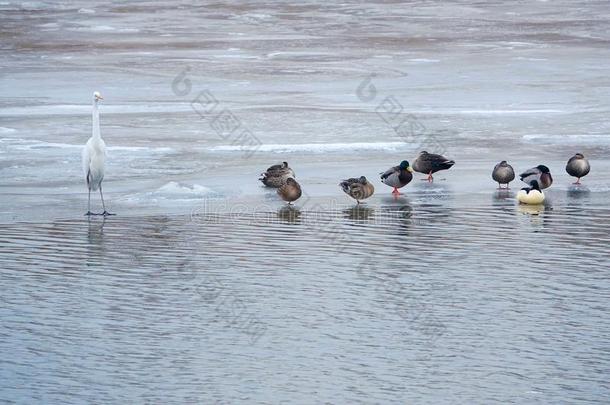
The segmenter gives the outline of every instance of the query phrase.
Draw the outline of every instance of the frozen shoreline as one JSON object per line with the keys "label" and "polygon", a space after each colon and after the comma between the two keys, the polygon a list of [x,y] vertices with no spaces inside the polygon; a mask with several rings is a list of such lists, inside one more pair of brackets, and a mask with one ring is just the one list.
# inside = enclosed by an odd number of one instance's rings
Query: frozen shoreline
{"label": "frozen shoreline", "polygon": [[[158,180],[146,179],[136,185],[132,179],[113,180],[109,172],[104,188],[107,205],[120,217],[167,215],[185,215],[210,209],[215,214],[231,213],[237,210],[247,213],[274,212],[286,205],[275,195],[275,189],[265,187],[257,180],[258,174],[267,166],[232,166],[217,174],[213,170],[200,172],[174,180]],[[343,155],[339,164],[300,158],[291,163],[305,194],[296,204],[297,208],[307,211],[312,208],[312,203],[325,209],[344,209],[356,204],[336,186],[344,178],[364,175],[375,185],[375,195],[366,201],[366,207],[377,208],[391,197],[391,188],[381,183],[378,174],[396,163],[385,163],[379,158],[363,162],[351,160]],[[483,210],[489,208],[497,186],[490,177],[494,162],[458,160],[451,170],[438,173],[432,185],[422,180],[426,176],[416,173],[412,182],[401,190],[405,199],[415,205],[434,204],[456,208],[477,208]],[[16,221],[46,221],[58,219],[79,218],[86,207],[86,187],[82,184],[70,184],[57,189],[31,186],[4,187],[2,210],[0,216],[1,224]],[[607,200],[610,193],[610,178],[603,175],[610,172],[610,165],[602,160],[591,160],[592,172],[583,179],[583,185],[579,188],[572,185],[573,179],[560,169],[565,162],[548,160],[536,161],[511,161],[517,173],[540,163],[548,164],[554,177],[553,187],[546,191],[549,200],[558,208],[574,203],[591,208],[607,207]],[[525,185],[518,180],[511,182],[511,191],[515,192]],[[98,205],[99,195],[92,194],[93,207]],[[505,202],[506,206],[517,203],[510,196]]]}

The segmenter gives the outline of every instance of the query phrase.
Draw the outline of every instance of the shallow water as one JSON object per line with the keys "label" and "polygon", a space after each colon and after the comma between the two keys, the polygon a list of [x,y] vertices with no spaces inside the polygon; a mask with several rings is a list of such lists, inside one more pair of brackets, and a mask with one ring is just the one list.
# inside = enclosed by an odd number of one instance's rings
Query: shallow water
{"label": "shallow water", "polygon": [[[19,403],[146,402],[189,403],[389,403],[601,403],[610,396],[609,313],[610,165],[609,95],[609,7],[603,2],[474,3],[396,2],[288,3],[191,4],[150,1],[132,3],[42,1],[22,3],[3,0],[0,4],[0,280],[4,287],[0,309],[0,399]],[[102,91],[101,122],[109,153],[104,192],[113,217],[85,219],[86,199],[79,152],[89,135],[92,90]],[[518,172],[544,162],[555,178],[544,207],[519,207],[513,198],[520,185],[512,183],[510,192],[497,192],[490,176],[494,164],[506,158]],[[423,148],[447,154],[458,163],[430,184],[415,178],[395,200],[377,175]],[[291,209],[255,180],[264,167],[288,159],[306,193]],[[358,208],[336,185],[342,178],[365,175],[374,183],[377,193]],[[192,104],[201,91],[218,102],[213,112],[228,111],[241,122],[235,133],[216,132],[210,105]],[[593,170],[577,188],[564,171],[565,162],[577,151],[589,156]],[[237,136],[251,130],[253,145]]]}
{"label": "shallow water", "polygon": [[490,201],[483,207],[457,208],[441,203],[414,204],[406,199],[385,199],[382,205],[319,211],[283,208],[275,212],[239,213],[185,217],[119,217],[54,221],[50,223],[2,225],[0,241],[3,293],[1,342],[3,349],[1,389],[4,398],[25,401],[182,401],[271,402],[290,401],[371,402],[412,401],[551,402],[554,397],[570,402],[593,402],[607,395],[608,281],[610,213],[606,208],[588,208],[580,205],[543,208],[530,213],[500,199]]}

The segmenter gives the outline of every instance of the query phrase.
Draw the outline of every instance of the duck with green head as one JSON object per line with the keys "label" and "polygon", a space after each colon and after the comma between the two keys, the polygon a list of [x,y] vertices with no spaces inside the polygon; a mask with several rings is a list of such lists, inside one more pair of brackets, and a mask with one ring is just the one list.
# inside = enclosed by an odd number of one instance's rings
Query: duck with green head
{"label": "duck with green head", "polygon": [[397,166],[393,167],[389,169],[385,172],[381,173],[381,181],[385,184],[394,188],[392,194],[398,195],[401,193],[397,190],[403,187],[408,184],[412,180],[413,176],[412,174],[413,170],[410,165],[408,161],[404,160]]}
{"label": "duck with green head", "polygon": [[551,175],[550,171],[548,167],[544,165],[539,165],[520,174],[520,178],[525,184],[531,185],[534,180],[536,181],[540,189],[544,189],[548,188],[552,185],[553,179]]}

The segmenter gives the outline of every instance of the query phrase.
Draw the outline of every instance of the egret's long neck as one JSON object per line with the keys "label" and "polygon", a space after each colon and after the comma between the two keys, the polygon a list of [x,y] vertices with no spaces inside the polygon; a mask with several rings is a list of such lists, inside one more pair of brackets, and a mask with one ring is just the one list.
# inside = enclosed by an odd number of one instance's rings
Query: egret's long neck
{"label": "egret's long neck", "polygon": [[94,100],[93,104],[92,121],[92,137],[97,140],[101,139],[100,138],[100,126],[99,115],[98,104],[97,100]]}

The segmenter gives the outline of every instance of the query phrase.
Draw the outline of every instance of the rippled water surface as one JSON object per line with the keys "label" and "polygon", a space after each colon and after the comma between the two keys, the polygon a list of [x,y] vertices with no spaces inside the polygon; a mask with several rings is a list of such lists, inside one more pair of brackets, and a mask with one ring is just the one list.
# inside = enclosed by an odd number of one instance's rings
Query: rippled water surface
{"label": "rippled water surface", "polygon": [[594,402],[608,395],[608,280],[610,217],[609,210],[556,207],[527,212],[499,200],[485,206],[458,209],[441,204],[412,205],[405,199],[377,207],[354,207],[333,211],[308,211],[290,207],[271,212],[183,217],[155,217],[61,220],[45,223],[0,226],[1,280],[5,288],[1,310],[3,363],[0,387],[4,398],[31,401],[143,401],[309,402],[313,399],[334,402],[443,401],[448,398],[466,402],[552,402],[553,397],[572,402]]}
{"label": "rippled water surface", "polygon": [[[605,2],[383,2],[239,2],[235,3],[56,1],[17,2],[0,0],[0,267],[0,401],[20,403],[606,403],[610,397],[610,243],[609,25],[610,9]],[[91,93],[102,92],[101,133],[109,147],[104,192],[113,217],[84,219],[87,199],[80,161],[80,149],[90,135]],[[544,162],[555,177],[543,207],[522,207],[515,202],[516,181],[509,192],[498,192],[489,175],[494,165],[505,158],[519,172]],[[452,157],[457,164],[428,185],[418,174],[396,199],[377,174],[426,148]],[[305,193],[292,208],[256,180],[264,167],[287,159]],[[234,134],[222,133],[194,100],[202,94],[218,102],[217,111],[229,111],[241,124]],[[376,194],[359,207],[340,191],[339,180],[365,174],[375,186]],[[566,160],[577,151],[589,157],[593,169],[578,187],[565,172]],[[235,134],[251,133],[258,142],[248,147]],[[95,194],[93,211],[101,209]]]}

